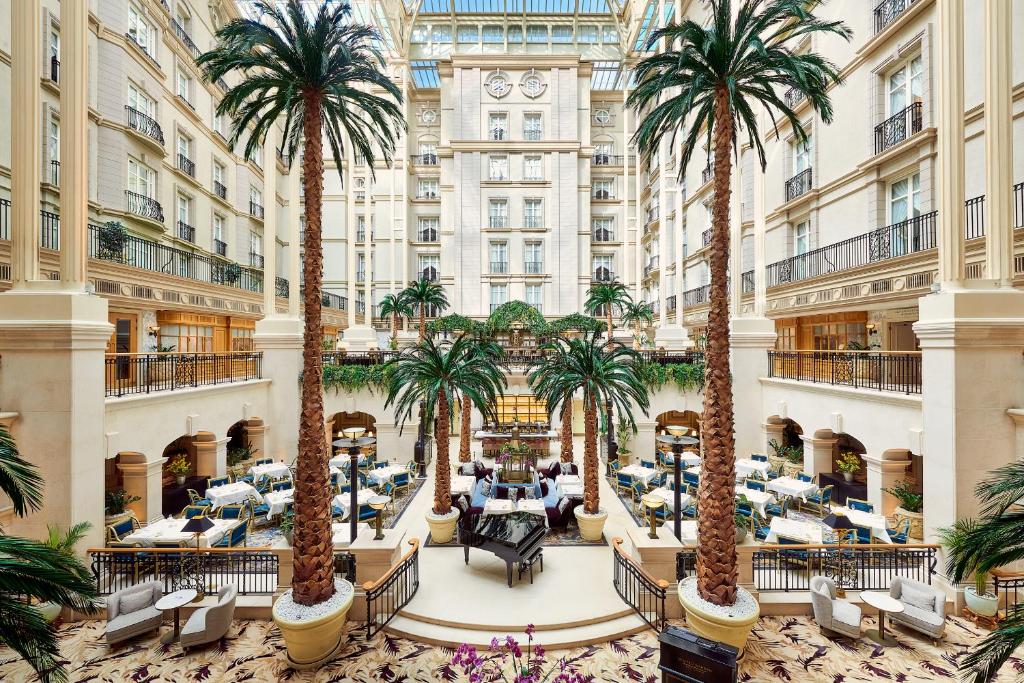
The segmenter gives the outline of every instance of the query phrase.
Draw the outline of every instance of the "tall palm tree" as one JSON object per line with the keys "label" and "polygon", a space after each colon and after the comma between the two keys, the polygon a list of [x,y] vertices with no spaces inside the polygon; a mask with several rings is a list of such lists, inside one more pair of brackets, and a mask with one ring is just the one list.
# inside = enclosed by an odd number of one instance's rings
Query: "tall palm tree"
{"label": "tall palm tree", "polygon": [[625,285],[617,281],[593,283],[587,293],[587,298],[584,305],[584,311],[596,317],[599,311],[604,311],[607,334],[607,340],[610,345],[613,338],[613,314],[615,310],[621,311],[626,304],[632,301]]}
{"label": "tall palm tree", "polygon": [[[470,445],[471,439],[471,425],[473,401],[471,395],[463,394],[460,398],[461,417],[460,422],[460,440],[459,463],[468,463],[471,459]],[[480,333],[467,336],[473,345],[473,352],[487,356],[501,367],[507,370],[505,362],[505,351],[499,344]]]}
{"label": "tall palm tree", "polygon": [[[947,557],[947,575],[952,582],[959,583],[977,572],[985,573],[1024,559],[1024,490],[1024,461],[1014,461],[992,472],[989,478],[979,483],[975,490],[976,499],[983,502],[978,520],[958,520],[955,527],[944,534]],[[961,661],[959,668],[976,683],[990,680],[1017,648],[1024,644],[1024,604],[1007,604],[1005,617],[990,634]]]}
{"label": "tall palm tree", "polygon": [[560,462],[566,463],[570,463],[574,461],[573,440],[573,410],[572,397],[570,396],[562,402],[561,415],[560,442]]}
{"label": "tall palm tree", "polygon": [[[97,592],[91,573],[74,554],[73,548],[88,529],[88,525],[77,525],[63,538],[51,528],[52,544],[0,534],[0,597],[0,644],[7,646],[27,660],[42,681],[66,681],[67,677],[54,630],[33,603],[50,602],[85,613],[94,613],[97,608]],[[15,514],[20,517],[41,508],[43,479],[34,465],[22,459],[10,434],[0,426],[0,490],[10,498]]]}
{"label": "tall palm tree", "polygon": [[599,469],[597,446],[599,406],[610,401],[631,428],[636,426],[631,407],[634,403],[645,415],[649,407],[649,395],[637,371],[640,359],[637,353],[619,343],[604,345],[600,340],[600,332],[586,332],[577,338],[556,337],[540,347],[543,353],[527,369],[527,381],[536,396],[544,400],[550,411],[565,410],[566,403],[570,405],[574,394],[582,396],[585,414],[584,447],[584,512],[595,515],[599,509]]}
{"label": "tall palm tree", "polygon": [[734,514],[734,442],[732,392],[729,365],[729,319],[727,285],[732,162],[739,135],[744,131],[764,170],[766,163],[756,112],[764,109],[774,126],[778,116],[788,121],[799,144],[808,139],[800,120],[784,100],[781,94],[790,88],[803,95],[824,123],[831,123],[833,112],[828,90],[841,79],[835,66],[814,52],[795,53],[805,36],[820,34],[850,39],[851,32],[842,22],[821,20],[810,10],[817,5],[803,0],[744,0],[734,14],[732,0],[708,0],[712,21],[705,27],[691,20],[669,25],[652,33],[647,44],[651,48],[663,39],[668,48],[639,62],[636,69],[637,88],[628,96],[628,107],[649,110],[638,126],[634,139],[641,151],[655,151],[666,134],[673,141],[678,130],[683,135],[681,174],[705,135],[714,166],[710,286],[702,433],[705,451],[698,496],[700,541],[697,564],[698,590],[702,598],[716,605],[733,605],[736,599],[737,571]]}
{"label": "tall palm tree", "polygon": [[505,374],[500,364],[491,353],[482,352],[471,337],[461,335],[452,342],[436,342],[433,337],[429,337],[391,361],[387,390],[386,407],[393,407],[397,425],[404,425],[411,416],[414,407],[418,407],[420,417],[428,423],[436,419],[435,437],[437,453],[435,467],[435,493],[433,511],[434,515],[445,515],[451,512],[449,447],[450,425],[456,398],[460,396],[477,406],[487,418],[494,417],[497,400],[503,393],[506,383]]}
{"label": "tall palm tree", "polygon": [[390,317],[391,331],[391,342],[393,347],[397,348],[398,323],[399,317],[411,317],[413,314],[413,307],[407,300],[403,291],[396,294],[388,294],[382,297],[380,304],[380,315],[383,317]]}
{"label": "tall palm tree", "polygon": [[380,37],[375,28],[351,22],[349,4],[323,3],[313,15],[300,0],[259,0],[255,5],[259,20],[243,18],[230,21],[216,32],[217,46],[197,59],[209,83],[233,74],[239,83],[227,90],[216,111],[233,121],[230,140],[232,147],[246,134],[246,156],[254,154],[274,125],[283,118],[282,146],[290,162],[301,157],[306,225],[304,248],[304,327],[303,364],[297,469],[295,478],[294,557],[293,597],[298,604],[313,605],[328,600],[335,593],[328,470],[329,450],[324,430],[321,344],[322,340],[321,307],[323,255],[321,237],[324,160],[323,141],[326,136],[339,175],[346,155],[364,156],[372,173],[376,149],[389,161],[399,133],[404,127],[400,106],[401,92],[384,72],[384,57],[374,46]]}
{"label": "tall palm tree", "polygon": [[409,304],[418,307],[419,324],[419,341],[422,342],[426,336],[426,311],[428,307],[436,307],[440,312],[448,308],[449,303],[442,286],[429,280],[423,278],[410,282],[409,286],[402,292]]}
{"label": "tall palm tree", "polygon": [[654,320],[654,312],[652,307],[649,303],[641,301],[637,302],[629,301],[624,304],[621,320],[624,325],[634,325],[634,348],[639,349],[643,332],[643,328],[652,324]]}

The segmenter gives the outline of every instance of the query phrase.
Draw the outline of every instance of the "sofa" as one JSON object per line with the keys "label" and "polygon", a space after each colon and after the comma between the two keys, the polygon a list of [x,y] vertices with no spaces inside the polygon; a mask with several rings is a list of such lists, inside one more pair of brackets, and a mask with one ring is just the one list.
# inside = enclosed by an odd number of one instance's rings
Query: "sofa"
{"label": "sofa", "polygon": [[898,623],[926,635],[936,642],[944,636],[946,597],[944,593],[924,583],[901,577],[894,577],[890,586],[890,596],[903,604],[904,612],[888,612],[888,617],[891,623]]}
{"label": "sofa", "polygon": [[855,638],[860,637],[860,627],[862,612],[860,607],[849,602],[836,597],[836,586],[832,579],[822,576],[813,576],[810,580],[810,590],[814,619],[823,631],[835,633]]}
{"label": "sofa", "polygon": [[180,632],[180,641],[184,650],[221,639],[229,630],[233,617],[237,595],[237,588],[232,585],[221,586],[218,592],[218,600],[215,605],[198,609],[190,617]]}
{"label": "sofa", "polygon": [[162,583],[157,581],[148,581],[117,591],[106,598],[107,610],[106,641],[110,646],[153,630],[159,630],[163,617],[163,612],[154,606],[162,596]]}

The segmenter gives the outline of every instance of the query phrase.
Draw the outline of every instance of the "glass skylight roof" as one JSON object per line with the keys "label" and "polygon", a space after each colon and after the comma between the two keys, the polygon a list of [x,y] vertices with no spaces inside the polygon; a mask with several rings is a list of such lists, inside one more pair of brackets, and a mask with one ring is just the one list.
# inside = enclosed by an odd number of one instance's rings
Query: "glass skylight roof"
{"label": "glass skylight roof", "polygon": [[417,88],[438,88],[440,85],[440,80],[437,61],[414,60],[410,62],[413,82]]}
{"label": "glass skylight roof", "polygon": [[576,13],[590,15],[612,14],[608,0],[423,0],[419,14],[451,14],[454,8],[454,13],[471,15],[488,14],[523,14],[525,9],[525,14],[543,14],[552,15],[561,14],[572,15]]}

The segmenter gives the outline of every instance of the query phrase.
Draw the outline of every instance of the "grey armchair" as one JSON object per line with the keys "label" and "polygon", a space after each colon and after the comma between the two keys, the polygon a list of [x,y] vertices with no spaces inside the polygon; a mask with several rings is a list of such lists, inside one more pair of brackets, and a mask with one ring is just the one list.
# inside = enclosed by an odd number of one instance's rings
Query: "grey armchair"
{"label": "grey armchair", "polygon": [[943,637],[945,624],[946,597],[944,593],[924,583],[901,577],[894,577],[890,587],[890,596],[903,604],[904,612],[887,614],[891,622],[901,624],[928,636],[935,642]]}
{"label": "grey armchair", "polygon": [[228,632],[232,621],[238,589],[230,584],[222,587],[218,591],[218,600],[215,605],[196,610],[190,617],[181,631],[180,642],[185,651],[189,648],[219,640]]}
{"label": "grey armchair", "polygon": [[835,583],[829,578],[822,576],[813,576],[810,581],[810,589],[814,618],[824,632],[831,632],[855,638],[860,637],[860,625],[862,613],[860,607],[845,600],[837,599]]}
{"label": "grey armchair", "polygon": [[106,640],[109,646],[153,630],[159,630],[162,622],[163,612],[155,607],[156,602],[162,597],[162,584],[157,581],[148,581],[123,589],[112,594],[106,598],[107,611]]}

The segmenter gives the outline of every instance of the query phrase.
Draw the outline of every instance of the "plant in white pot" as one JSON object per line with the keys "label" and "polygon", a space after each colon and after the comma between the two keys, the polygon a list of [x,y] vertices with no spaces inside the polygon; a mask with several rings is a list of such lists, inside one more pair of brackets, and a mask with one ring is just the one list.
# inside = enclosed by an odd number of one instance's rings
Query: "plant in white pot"
{"label": "plant in white pot", "polygon": [[388,384],[387,407],[394,407],[397,425],[404,426],[415,408],[428,424],[436,419],[436,452],[434,505],[426,514],[432,539],[439,544],[449,542],[454,535],[459,513],[451,504],[450,487],[450,428],[457,399],[468,401],[480,411],[485,420],[496,419],[497,400],[503,393],[506,383],[503,350],[495,343],[464,334],[451,341],[436,342],[432,335],[388,362],[385,372]]}
{"label": "plant in white pot", "polygon": [[842,473],[844,480],[848,482],[852,481],[854,475],[861,470],[861,459],[859,455],[851,451],[842,451],[837,460],[837,468]]}
{"label": "plant in white pot", "polygon": [[586,540],[600,541],[609,512],[600,507],[599,492],[600,465],[597,450],[599,407],[611,404],[628,432],[636,429],[633,411],[635,406],[646,415],[649,407],[648,391],[640,376],[641,357],[637,352],[615,341],[605,342],[599,332],[588,332],[574,338],[555,336],[540,347],[542,352],[531,364],[527,371],[527,381],[536,396],[545,401],[549,411],[558,415],[576,394],[582,397],[584,408],[584,456],[583,469],[584,497],[583,504],[574,510],[581,536]]}
{"label": "plant in white pot", "polygon": [[181,486],[185,484],[186,478],[191,472],[192,468],[187,456],[184,454],[177,454],[167,466],[168,472],[175,476],[177,484]]}
{"label": "plant in white pot", "polygon": [[911,482],[904,480],[899,480],[893,487],[881,489],[886,493],[890,494],[900,501],[894,512],[894,516],[898,526],[905,519],[910,521],[909,536],[918,539],[922,539],[924,534],[923,523],[923,494],[914,491]]}
{"label": "plant in white pot", "polygon": [[273,604],[273,617],[284,638],[292,667],[314,668],[331,659],[342,646],[344,623],[354,595],[353,584],[335,578],[334,572],[328,463],[330,452],[324,428],[322,343],[323,269],[322,218],[325,138],[340,181],[344,182],[343,171],[353,158],[362,157],[371,176],[379,155],[387,166],[404,125],[400,89],[385,72],[379,32],[353,18],[349,3],[319,3],[318,8],[297,0],[256,0],[250,12],[217,28],[215,46],[196,60],[207,83],[231,82],[217,107],[217,114],[232,121],[229,144],[234,148],[245,137],[243,155],[272,171],[278,147],[289,165],[301,158],[305,221],[303,272],[304,326],[297,464],[294,479],[293,586]]}
{"label": "plant in white pot", "polygon": [[961,518],[951,527],[939,528],[938,535],[941,543],[950,557],[950,561],[957,557],[973,557],[970,561],[963,561],[950,573],[971,574],[974,583],[964,588],[964,599],[967,606],[974,614],[985,617],[993,617],[998,613],[999,600],[996,594],[987,590],[989,573],[970,551],[970,546],[978,543],[979,522],[972,518]]}

